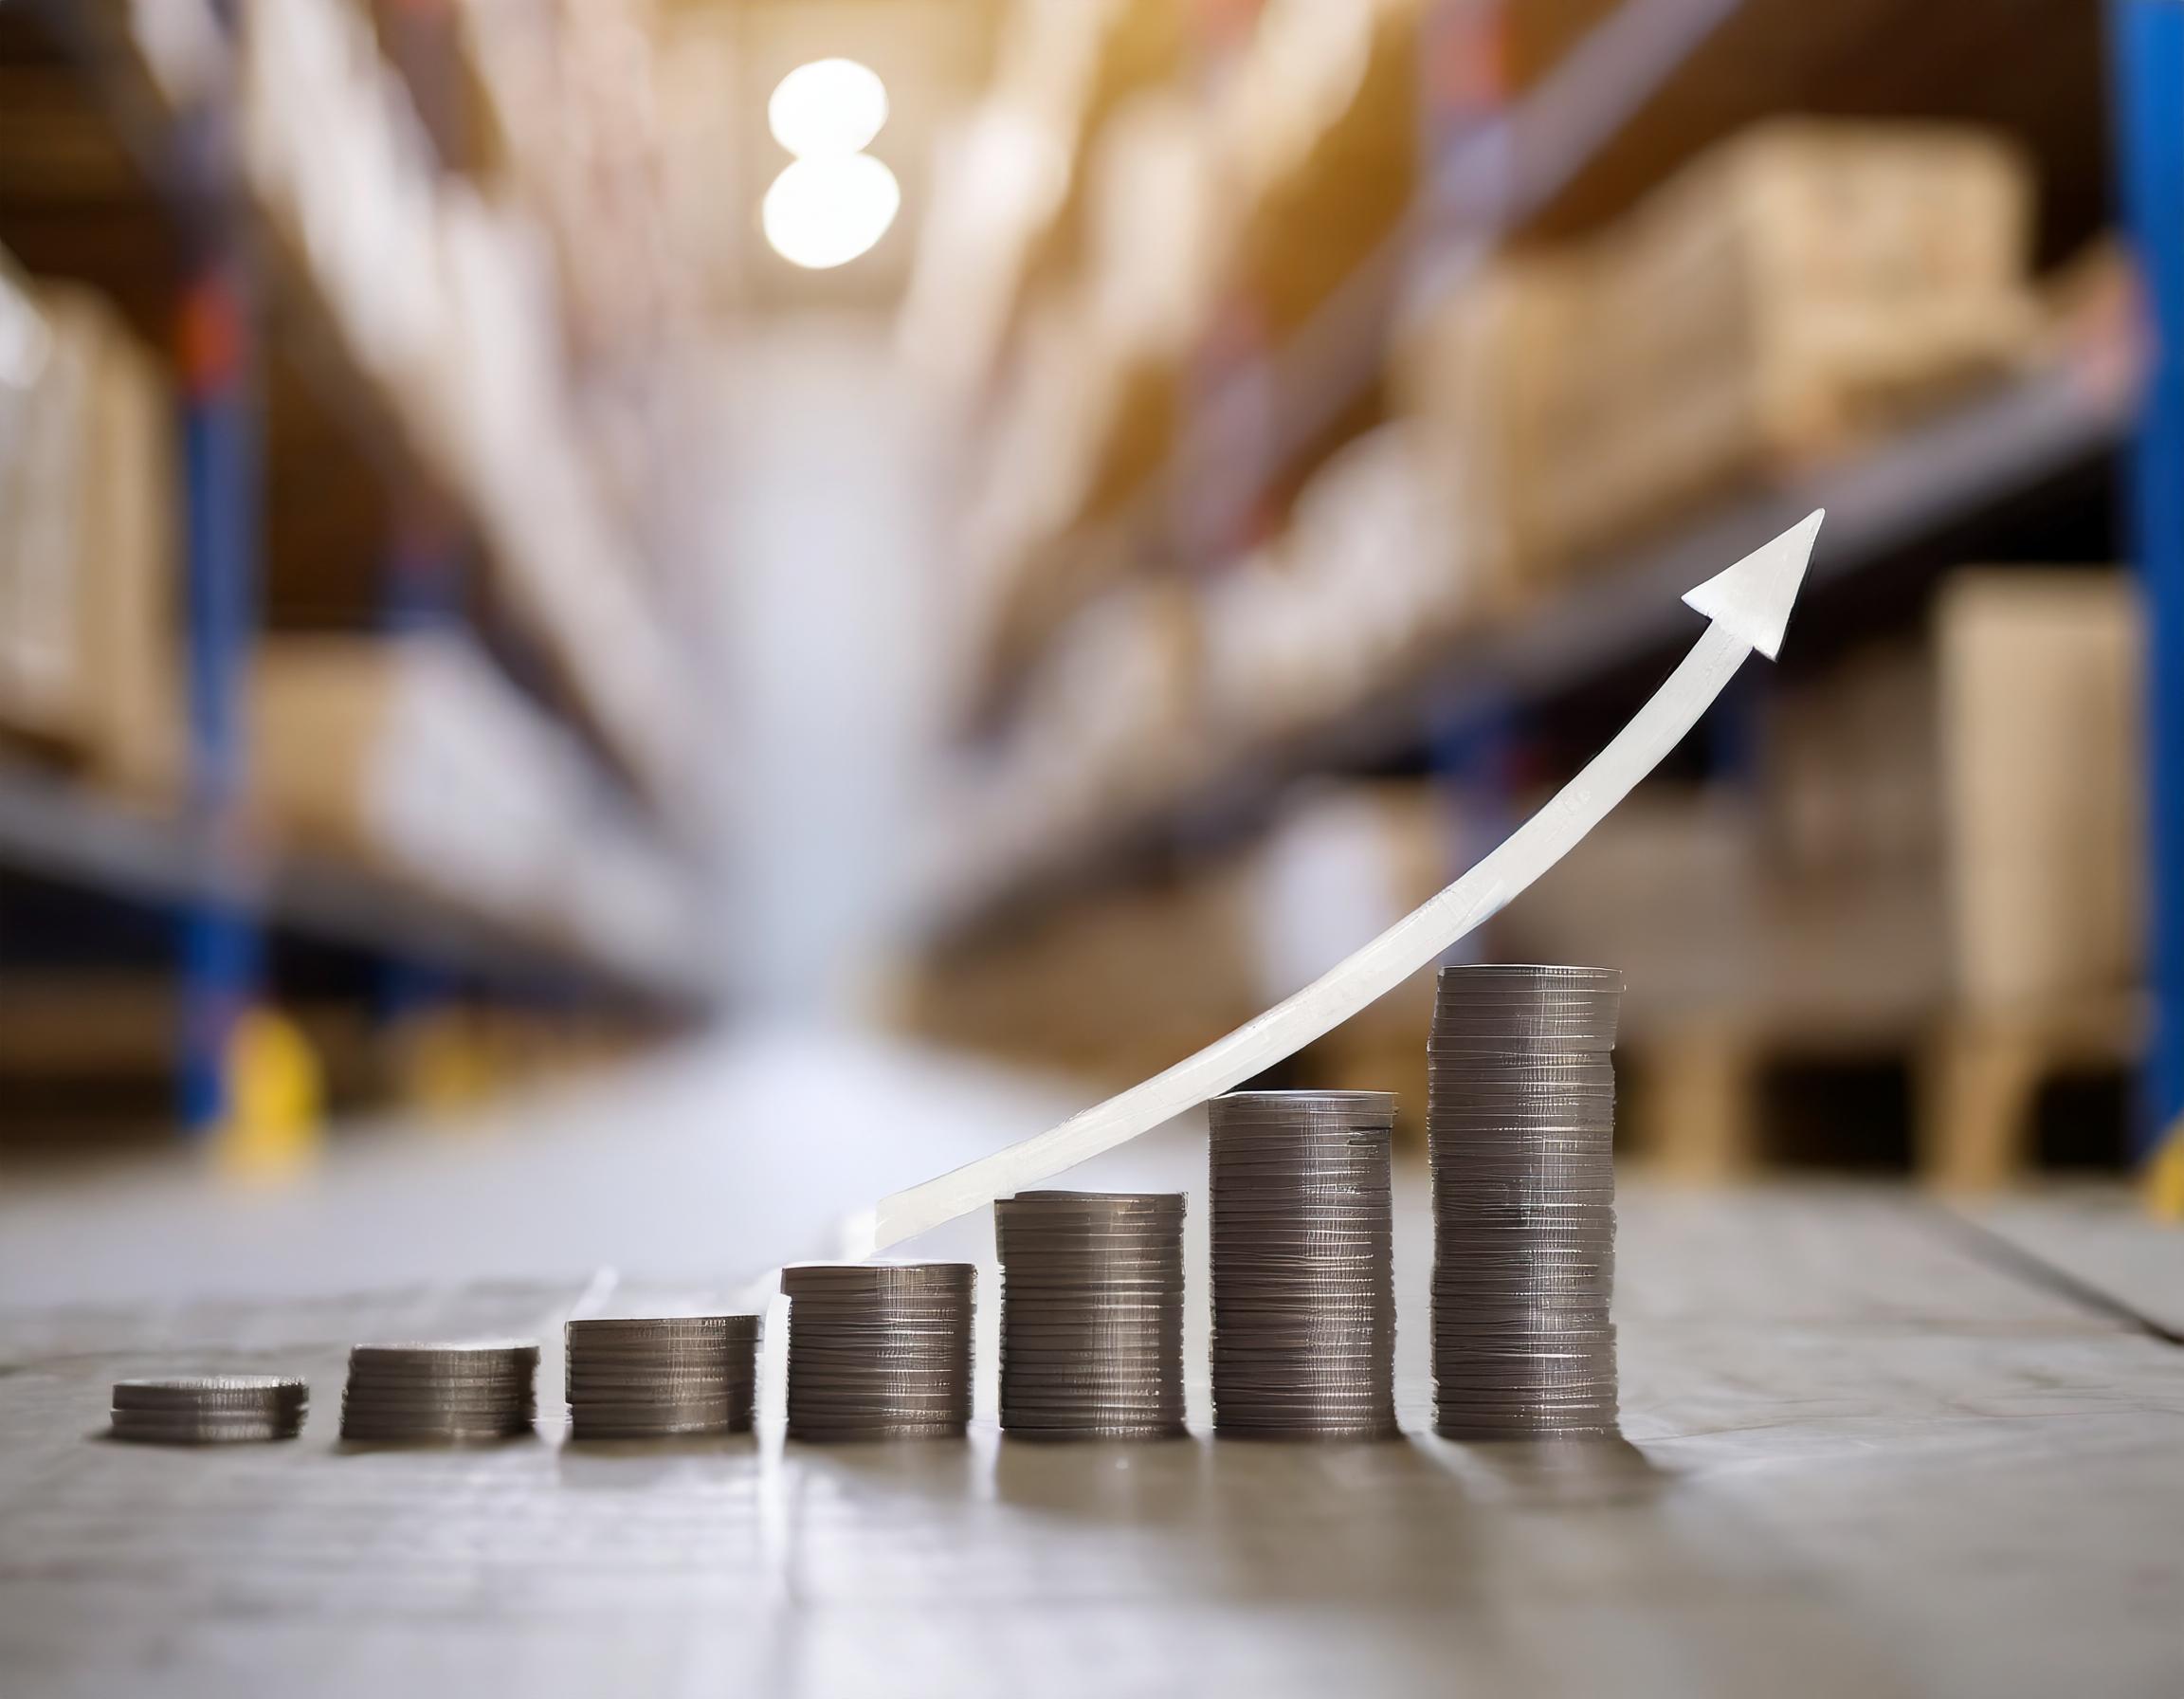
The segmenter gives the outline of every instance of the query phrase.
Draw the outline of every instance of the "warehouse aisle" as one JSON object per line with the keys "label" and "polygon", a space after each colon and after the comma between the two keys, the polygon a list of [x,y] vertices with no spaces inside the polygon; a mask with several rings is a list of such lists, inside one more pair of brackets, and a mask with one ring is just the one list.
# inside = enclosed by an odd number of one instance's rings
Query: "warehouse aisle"
{"label": "warehouse aisle", "polygon": [[238,1179],[181,1160],[131,1169],[95,1169],[72,1180],[0,1184],[0,1303],[9,1307],[171,1300],[213,1295],[261,1300],[483,1280],[580,1279],[608,1265],[648,1278],[736,1284],[788,1259],[833,1253],[839,1215],[1049,1124],[1083,1105],[1088,1094],[1044,1078],[833,1029],[754,1026],[682,1048],[598,1081],[446,1123],[347,1128],[317,1164],[280,1178]]}

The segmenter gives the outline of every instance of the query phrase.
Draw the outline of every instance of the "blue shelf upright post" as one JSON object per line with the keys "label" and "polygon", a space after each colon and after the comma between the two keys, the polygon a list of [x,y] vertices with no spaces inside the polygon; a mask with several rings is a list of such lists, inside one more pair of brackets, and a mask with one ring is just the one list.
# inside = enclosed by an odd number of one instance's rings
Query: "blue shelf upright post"
{"label": "blue shelf upright post", "polygon": [[2121,199],[2141,273],[2155,349],[2130,466],[2131,532],[2148,614],[2147,792],[2150,926],[2148,961],[2155,1019],[2147,1061],[2142,1150],[2148,1155],[2166,1144],[2170,1162],[2184,1168],[2184,0],[2110,0],[2109,12]]}
{"label": "blue shelf upright post", "polygon": [[231,1063],[237,1024],[255,997],[262,966],[258,919],[249,887],[245,817],[248,672],[258,581],[258,422],[246,283],[233,253],[219,244],[187,283],[179,323],[187,548],[185,591],[191,819],[208,859],[221,873],[215,889],[186,906],[181,919],[181,1122],[190,1135],[208,1135],[228,1122],[232,1106]]}

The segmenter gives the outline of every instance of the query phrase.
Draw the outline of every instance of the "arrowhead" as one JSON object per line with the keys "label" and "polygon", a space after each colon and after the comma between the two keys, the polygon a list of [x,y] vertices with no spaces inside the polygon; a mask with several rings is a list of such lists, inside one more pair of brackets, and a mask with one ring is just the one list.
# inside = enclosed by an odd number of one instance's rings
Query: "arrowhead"
{"label": "arrowhead", "polygon": [[1685,604],[1732,631],[1771,660],[1775,659],[1825,513],[1823,508],[1712,578],[1692,589],[1682,598]]}

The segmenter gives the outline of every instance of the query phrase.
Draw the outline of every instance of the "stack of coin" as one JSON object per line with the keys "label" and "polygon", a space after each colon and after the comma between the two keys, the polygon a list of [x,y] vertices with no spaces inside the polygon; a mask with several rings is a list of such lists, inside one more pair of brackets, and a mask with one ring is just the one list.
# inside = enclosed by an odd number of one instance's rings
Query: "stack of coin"
{"label": "stack of coin", "polygon": [[1183,1433],[1182,1326],[1184,1197],[1179,1194],[1108,1194],[1034,1190],[995,1204],[996,1240],[1004,1279],[1001,1324],[1001,1423],[1010,1433],[1041,1437],[1156,1438]]}
{"label": "stack of coin", "polygon": [[340,1433],[344,1438],[357,1441],[457,1443],[496,1439],[531,1432],[536,1418],[535,1377],[540,1350],[534,1343],[359,1344],[351,1350]]}
{"label": "stack of coin", "polygon": [[566,1391],[573,1439],[632,1439],[747,1432],[752,1429],[760,1325],[755,1314],[684,1317],[587,1319],[566,1323]]}
{"label": "stack of coin", "polygon": [[291,1377],[262,1375],[215,1375],[120,1380],[114,1384],[111,1409],[112,1435],[118,1439],[147,1443],[195,1444],[283,1440],[298,1436],[306,1409],[309,1389],[303,1380]]}
{"label": "stack of coin", "polygon": [[1395,1102],[1392,1094],[1362,1091],[1237,1092],[1212,1100],[1210,1106],[1214,1411],[1217,1434],[1280,1437],[1378,1437],[1395,1433],[1392,1383],[1394,1323],[1392,1262],[1392,1137]]}
{"label": "stack of coin", "polygon": [[790,1300],[787,1415],[790,1437],[813,1440],[958,1437],[965,1432],[972,1407],[972,1331],[975,1269],[968,1263],[799,1265],[783,1270],[782,1289]]}
{"label": "stack of coin", "polygon": [[1614,1227],[1612,1051],[1623,987],[1620,971],[1586,967],[1490,965],[1441,969],[1429,1045],[1429,1129],[1436,1232],[1432,1324],[1437,1433],[1462,1439],[1612,1437],[1618,1425],[1615,1334],[1611,1316]]}

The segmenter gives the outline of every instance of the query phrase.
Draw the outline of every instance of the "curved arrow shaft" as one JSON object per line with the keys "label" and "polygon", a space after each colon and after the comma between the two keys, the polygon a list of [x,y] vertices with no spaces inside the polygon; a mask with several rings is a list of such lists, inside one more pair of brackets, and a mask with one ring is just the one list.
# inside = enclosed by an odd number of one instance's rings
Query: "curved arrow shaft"
{"label": "curved arrow shaft", "polygon": [[1713,622],[1665,684],[1606,747],[1561,791],[1485,858],[1413,912],[1290,998],[1169,1069],[1047,1131],[883,1200],[876,1215],[872,1250],[898,1243],[1116,1147],[1258,1074],[1353,1016],[1484,923],[1561,859],[1681,742],[1753,650],[1746,639]]}

